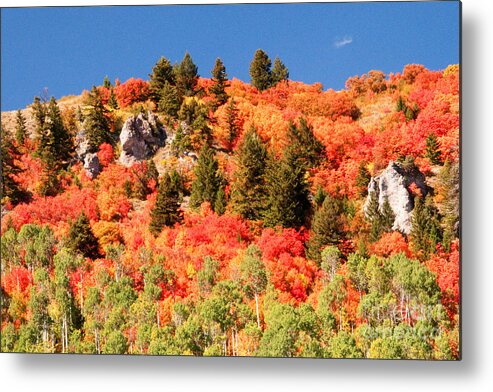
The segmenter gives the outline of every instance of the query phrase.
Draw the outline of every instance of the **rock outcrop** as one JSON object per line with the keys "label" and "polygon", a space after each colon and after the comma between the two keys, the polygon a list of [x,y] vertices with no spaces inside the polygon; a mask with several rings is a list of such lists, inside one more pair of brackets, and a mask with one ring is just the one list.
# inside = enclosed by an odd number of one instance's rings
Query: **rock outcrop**
{"label": "rock outcrop", "polygon": [[83,160],[84,164],[84,168],[88,176],[92,179],[94,179],[99,174],[101,170],[101,166],[99,160],[99,159],[96,153],[86,153]]}
{"label": "rock outcrop", "polygon": [[129,166],[138,161],[146,160],[152,156],[160,147],[164,146],[167,137],[165,128],[159,122],[157,116],[150,112],[146,114],[140,113],[139,115],[128,118],[125,123],[120,134],[120,139],[122,150],[119,159],[120,163],[126,166]]}
{"label": "rock outcrop", "polygon": [[371,178],[368,187],[368,196],[364,206],[365,214],[367,210],[371,199],[376,194],[380,210],[382,210],[385,199],[387,199],[395,215],[394,225],[392,229],[399,231],[405,234],[409,234],[411,230],[411,221],[412,211],[414,207],[414,201],[409,189],[412,183],[419,189],[424,196],[431,190],[425,183],[425,177],[416,167],[406,168],[401,164],[397,162],[390,161],[387,167],[377,176]]}

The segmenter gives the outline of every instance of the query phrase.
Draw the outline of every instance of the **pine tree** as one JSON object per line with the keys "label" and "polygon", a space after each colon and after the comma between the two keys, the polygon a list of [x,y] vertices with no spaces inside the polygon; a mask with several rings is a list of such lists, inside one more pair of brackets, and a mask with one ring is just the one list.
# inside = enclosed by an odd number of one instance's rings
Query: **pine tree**
{"label": "pine tree", "polygon": [[169,60],[165,57],[161,57],[152,69],[152,73],[148,75],[150,78],[149,85],[150,83],[151,99],[157,104],[160,102],[163,96],[163,89],[166,84],[173,86],[175,85],[174,75],[173,72],[173,68]]}
{"label": "pine tree", "polygon": [[226,69],[220,58],[217,58],[214,67],[211,72],[213,84],[210,89],[210,93],[214,95],[215,99],[214,105],[214,109],[226,103],[228,99],[228,95],[225,90],[228,85],[228,80],[227,76]]}
{"label": "pine tree", "polygon": [[450,244],[454,239],[459,237],[460,221],[460,178],[459,163],[452,163],[448,160],[446,160],[438,176],[440,190],[439,192],[443,200],[439,205],[440,212],[443,217],[442,220],[442,224],[444,228],[443,239],[443,244],[446,250],[450,250]]}
{"label": "pine tree", "polygon": [[182,214],[180,210],[179,193],[177,188],[172,182],[169,174],[165,172],[160,181],[156,202],[152,211],[151,212],[151,221],[149,229],[154,236],[158,236],[164,226],[172,226],[176,223],[182,221]]}
{"label": "pine tree", "polygon": [[364,197],[367,196],[368,192],[368,186],[371,179],[371,176],[364,162],[361,162],[358,169],[358,172],[355,183],[356,187],[358,187],[359,191],[359,194]]}
{"label": "pine tree", "polygon": [[223,187],[220,187],[216,195],[216,199],[215,201],[213,211],[218,215],[222,215],[225,213],[227,204],[225,192]]}
{"label": "pine tree", "polygon": [[269,58],[266,53],[262,49],[258,49],[255,53],[254,57],[250,65],[251,84],[255,87],[260,91],[262,91],[268,88],[272,85],[271,62]]}
{"label": "pine tree", "polygon": [[289,72],[287,67],[282,63],[280,59],[276,56],[273,66],[272,71],[272,77],[271,86],[275,86],[277,84],[282,81],[287,81],[289,78]]}
{"label": "pine tree", "polygon": [[177,92],[179,97],[189,97],[195,95],[199,75],[198,74],[198,67],[194,64],[190,55],[187,51],[182,61],[179,65],[175,70],[175,75]]}
{"label": "pine tree", "polygon": [[112,109],[118,109],[119,105],[114,92],[114,87],[112,86],[110,86],[110,95],[108,101],[108,106]]}
{"label": "pine tree", "polygon": [[313,218],[307,252],[306,256],[320,264],[321,260],[321,250],[328,245],[337,245],[344,235],[343,215],[343,207],[341,201],[327,194],[321,207],[316,210]]}
{"label": "pine tree", "polygon": [[426,141],[426,145],[425,156],[429,159],[432,164],[437,164],[437,165],[442,163],[439,143],[434,133],[430,133],[427,137]]}
{"label": "pine tree", "polygon": [[298,127],[292,121],[290,124],[288,133],[290,140],[290,148],[294,158],[307,168],[311,168],[318,165],[321,161],[324,148],[323,144],[314,136],[312,127],[308,125],[306,119],[300,118]]}
{"label": "pine tree", "polygon": [[245,135],[244,138],[237,151],[236,159],[237,163],[237,169],[234,175],[234,181],[232,185],[231,196],[231,201],[232,211],[239,213],[244,219],[259,220],[262,216],[266,201],[265,175],[267,158],[267,151],[256,131],[253,126]]}
{"label": "pine tree", "polygon": [[392,228],[394,224],[395,218],[395,214],[392,209],[389,202],[387,197],[385,197],[380,214],[380,222],[381,228],[383,232],[388,232],[392,231]]}
{"label": "pine tree", "polygon": [[427,195],[425,199],[418,196],[415,199],[415,204],[411,221],[412,226],[410,236],[413,249],[424,259],[428,258],[429,255],[436,252],[436,245],[442,240],[442,232],[439,221],[439,216],[438,211],[434,205],[431,195]]}
{"label": "pine tree", "polygon": [[267,163],[266,178],[267,202],[267,210],[265,214],[265,225],[271,227],[278,226],[300,228],[305,222],[306,216],[310,208],[310,203],[308,199],[308,187],[305,176],[306,170],[290,152],[289,147],[283,154],[280,160],[276,159],[272,155]]}
{"label": "pine tree", "polygon": [[83,211],[71,225],[69,231],[67,242],[67,248],[76,253],[79,253],[86,257],[93,258],[97,258],[99,255],[99,247],[97,238],[94,235],[90,226],[90,223],[88,218]]}
{"label": "pine tree", "polygon": [[49,102],[47,114],[47,124],[49,124],[49,130],[53,145],[55,157],[59,167],[66,167],[74,151],[74,143],[69,133],[64,125],[60,110],[54,97],[52,97]]}
{"label": "pine tree", "polygon": [[101,144],[111,142],[110,131],[110,125],[106,115],[106,110],[101,99],[98,89],[94,86],[93,86],[88,98],[87,104],[89,107],[89,111],[85,117],[84,125],[84,129],[89,142],[89,148],[91,152],[97,152]]}
{"label": "pine tree", "polygon": [[106,75],[103,81],[103,87],[108,88],[106,89],[110,89],[112,86],[111,82],[110,81],[108,76]]}
{"label": "pine tree", "polygon": [[240,131],[240,126],[238,122],[238,114],[239,110],[237,109],[236,104],[233,98],[232,98],[229,103],[226,109],[226,121],[228,132],[228,149],[230,152],[233,148],[234,143]]}
{"label": "pine tree", "polygon": [[158,110],[171,118],[176,118],[180,109],[180,102],[177,91],[176,86],[171,85],[167,80],[164,85],[160,91],[160,97],[158,103]]}
{"label": "pine tree", "polygon": [[1,141],[1,194],[0,199],[3,204],[8,201],[15,204],[22,199],[23,193],[18,182],[14,177],[22,172],[21,168],[17,165],[16,161],[20,155],[9,134],[0,127]]}
{"label": "pine tree", "polygon": [[192,185],[192,191],[190,199],[190,206],[193,208],[199,207],[204,202],[209,202],[213,208],[214,207],[218,190],[221,184],[221,177],[218,168],[218,162],[215,156],[214,150],[205,143],[201,151],[194,171],[195,179]]}
{"label": "pine tree", "polygon": [[16,114],[16,121],[15,136],[18,147],[24,145],[27,136],[26,121],[21,111],[22,110],[18,110]]}

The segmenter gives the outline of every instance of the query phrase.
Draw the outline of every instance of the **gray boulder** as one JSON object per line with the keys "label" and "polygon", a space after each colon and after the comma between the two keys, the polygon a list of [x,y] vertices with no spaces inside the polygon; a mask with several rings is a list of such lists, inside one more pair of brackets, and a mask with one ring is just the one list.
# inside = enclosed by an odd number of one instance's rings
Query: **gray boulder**
{"label": "gray boulder", "polygon": [[99,160],[99,159],[96,153],[86,153],[83,160],[84,164],[84,168],[86,172],[91,179],[94,179],[99,174],[101,170],[101,166]]}
{"label": "gray boulder", "polygon": [[155,154],[158,149],[164,145],[167,137],[165,128],[159,122],[157,116],[150,112],[146,115],[141,113],[136,116],[133,116],[127,119],[120,134],[120,139],[122,150],[119,159],[120,163],[126,166],[130,166],[135,162],[148,159]]}
{"label": "gray boulder", "polygon": [[377,176],[371,178],[368,187],[368,195],[364,207],[365,214],[367,212],[371,197],[376,194],[380,210],[382,210],[386,198],[395,215],[394,225],[392,229],[399,231],[405,234],[409,234],[411,230],[411,219],[414,206],[414,201],[409,190],[410,185],[415,184],[421,191],[424,196],[431,190],[426,184],[425,177],[416,167],[410,168],[405,168],[401,163],[390,161],[387,167]]}

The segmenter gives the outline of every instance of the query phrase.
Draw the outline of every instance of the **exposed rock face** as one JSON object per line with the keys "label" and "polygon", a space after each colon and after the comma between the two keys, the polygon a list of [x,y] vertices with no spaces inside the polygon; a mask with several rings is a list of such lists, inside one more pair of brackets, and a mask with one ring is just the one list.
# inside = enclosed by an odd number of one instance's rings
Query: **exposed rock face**
{"label": "exposed rock face", "polygon": [[381,172],[378,176],[372,177],[368,186],[368,196],[364,206],[365,213],[366,212],[371,198],[376,192],[380,211],[382,209],[386,198],[395,215],[394,225],[392,229],[407,234],[411,232],[411,221],[412,211],[414,207],[414,201],[411,194],[408,189],[411,184],[415,184],[421,191],[424,196],[431,190],[426,184],[424,175],[416,168],[406,169],[399,163],[390,161],[386,169]]}
{"label": "exposed rock face", "polygon": [[83,161],[86,154],[89,153],[89,141],[86,137],[83,129],[77,133],[75,142],[76,144],[76,152],[77,158]]}
{"label": "exposed rock face", "polygon": [[159,122],[157,116],[148,111],[147,115],[141,114],[128,118],[125,123],[120,134],[120,139],[122,150],[119,160],[124,166],[129,166],[136,162],[148,159],[156,152],[158,148],[164,146],[167,137],[165,128]]}
{"label": "exposed rock face", "polygon": [[101,169],[99,159],[96,153],[87,153],[84,157],[84,168],[86,172],[91,179],[93,179],[100,173]]}

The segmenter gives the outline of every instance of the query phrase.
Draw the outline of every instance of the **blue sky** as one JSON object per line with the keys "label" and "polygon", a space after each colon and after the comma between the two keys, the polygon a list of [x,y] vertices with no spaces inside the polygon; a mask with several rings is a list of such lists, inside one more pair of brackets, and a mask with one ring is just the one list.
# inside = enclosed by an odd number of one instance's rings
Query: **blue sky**
{"label": "blue sky", "polygon": [[401,71],[404,65],[411,63],[423,64],[428,68],[437,70],[459,61],[459,3],[454,1],[431,2],[291,4],[192,6],[18,8],[1,9],[1,111],[25,107],[47,86],[49,94],[57,98],[71,94],[80,94],[82,90],[102,83],[104,76],[124,81],[130,77],[139,77],[147,79],[152,67],[162,55],[174,62],[180,61],[188,50],[197,65],[201,76],[209,77],[216,57],[221,57],[230,76],[249,82],[249,63],[256,49],[263,48],[273,60],[277,54],[289,69],[291,79],[308,83],[321,82],[325,88],[342,89],[348,77],[377,69],[387,73]]}

